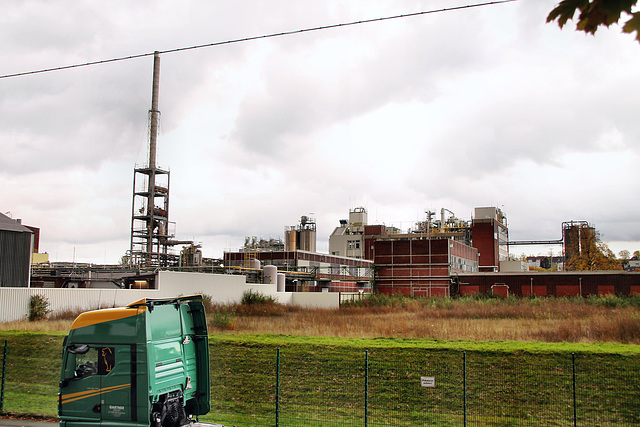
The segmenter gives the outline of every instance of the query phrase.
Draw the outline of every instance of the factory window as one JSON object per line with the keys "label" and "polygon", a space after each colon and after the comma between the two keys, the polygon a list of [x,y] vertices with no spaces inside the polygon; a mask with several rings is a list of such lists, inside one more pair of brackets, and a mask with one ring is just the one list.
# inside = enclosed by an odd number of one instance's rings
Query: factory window
{"label": "factory window", "polygon": [[347,245],[348,249],[359,249],[360,247],[360,241],[358,240],[351,240],[347,242]]}

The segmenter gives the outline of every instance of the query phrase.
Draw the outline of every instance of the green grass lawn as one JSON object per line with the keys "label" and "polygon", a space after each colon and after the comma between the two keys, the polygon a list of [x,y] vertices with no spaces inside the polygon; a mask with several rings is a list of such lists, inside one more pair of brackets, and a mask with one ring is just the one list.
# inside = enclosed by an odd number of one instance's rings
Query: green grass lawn
{"label": "green grass lawn", "polygon": [[[532,425],[573,426],[575,378],[575,405],[579,426],[640,424],[640,345],[440,341],[409,339],[368,339],[259,335],[211,335],[210,340],[212,411],[201,420],[239,426],[275,426],[277,403],[280,426],[305,425],[363,425],[366,416],[368,425],[462,425],[465,415],[469,425],[484,426]],[[7,339],[9,344],[4,412],[56,416],[61,349],[64,333],[0,332],[0,346]],[[421,387],[421,377],[435,377],[435,387]]]}

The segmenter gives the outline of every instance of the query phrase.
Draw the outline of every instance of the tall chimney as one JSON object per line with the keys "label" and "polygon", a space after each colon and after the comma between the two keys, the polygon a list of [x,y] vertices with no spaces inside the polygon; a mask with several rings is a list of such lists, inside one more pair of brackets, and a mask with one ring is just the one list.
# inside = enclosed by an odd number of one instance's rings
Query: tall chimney
{"label": "tall chimney", "polygon": [[158,102],[159,84],[160,60],[160,55],[158,51],[154,51],[154,58],[153,82],[152,91],[152,104],[150,112],[150,120],[151,118],[150,131],[149,162],[150,172],[148,186],[148,197],[147,206],[149,218],[147,224],[148,236],[146,252],[151,253],[153,250],[153,239],[151,238],[154,229],[155,203],[156,166],[157,139],[159,116]]}
{"label": "tall chimney", "polygon": [[159,85],[160,61],[160,55],[158,51],[154,51],[154,58],[153,82],[152,93],[152,106],[150,111],[151,115],[150,135],[149,169],[156,169],[156,155],[157,137],[159,117],[158,101]]}

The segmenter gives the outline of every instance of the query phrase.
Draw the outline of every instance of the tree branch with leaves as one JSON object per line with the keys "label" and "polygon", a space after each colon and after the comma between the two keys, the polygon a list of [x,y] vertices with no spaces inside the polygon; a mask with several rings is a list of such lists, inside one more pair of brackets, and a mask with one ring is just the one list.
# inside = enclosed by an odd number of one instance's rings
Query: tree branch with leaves
{"label": "tree branch with leaves", "polygon": [[591,271],[622,270],[622,262],[617,259],[615,255],[605,243],[601,241],[599,233],[596,230],[592,233],[583,233],[580,238],[580,242],[576,242],[573,248],[574,254],[566,260],[565,267],[565,271]]}
{"label": "tree branch with leaves", "polygon": [[632,9],[636,5],[638,0],[563,0],[550,12],[547,18],[548,23],[556,20],[562,29],[569,19],[573,19],[577,10],[579,13],[576,26],[578,31],[582,31],[593,35],[601,25],[608,27],[612,24],[617,23],[622,19],[623,12],[631,17],[624,24],[622,28],[624,33],[631,33],[636,32],[636,38],[640,43],[640,12],[633,12]]}

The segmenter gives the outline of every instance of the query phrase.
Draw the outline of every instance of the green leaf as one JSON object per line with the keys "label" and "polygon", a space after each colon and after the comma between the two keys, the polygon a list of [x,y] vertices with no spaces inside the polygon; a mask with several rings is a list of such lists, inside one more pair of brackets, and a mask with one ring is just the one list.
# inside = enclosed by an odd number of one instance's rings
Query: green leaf
{"label": "green leaf", "polygon": [[564,28],[563,27],[569,19],[572,19],[577,9],[582,10],[589,5],[589,0],[563,0],[550,12],[547,18],[547,23],[551,22],[557,19],[559,24],[560,28]]}
{"label": "green leaf", "polygon": [[637,12],[632,14],[632,18],[630,20],[626,22],[623,28],[623,32],[627,33],[631,33],[636,30],[636,38],[640,43],[640,12]]}
{"label": "green leaf", "polygon": [[633,16],[623,27],[623,31],[627,33],[637,32],[636,39],[640,42],[640,18],[638,13],[632,13],[631,10],[638,2],[638,0],[563,0],[551,11],[547,17],[547,23],[557,20],[559,26],[562,29],[569,19],[573,19],[577,10],[581,11],[576,22],[576,27],[578,31],[583,31],[594,35],[598,28],[603,25],[607,27],[620,21],[623,12]]}
{"label": "green leaf", "polygon": [[637,0],[594,0],[594,3],[599,3],[599,6],[609,14],[618,14],[618,19],[621,12],[625,12],[631,15],[631,9],[636,2],[637,4]]}

